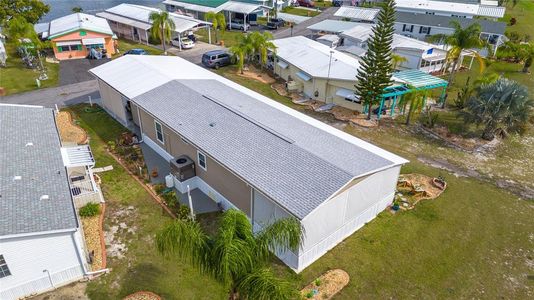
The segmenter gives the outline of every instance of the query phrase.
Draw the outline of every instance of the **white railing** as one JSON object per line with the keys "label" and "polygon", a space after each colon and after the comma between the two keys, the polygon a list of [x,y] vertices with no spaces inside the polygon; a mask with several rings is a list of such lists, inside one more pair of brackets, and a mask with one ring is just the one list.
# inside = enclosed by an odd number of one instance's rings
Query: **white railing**
{"label": "white railing", "polygon": [[71,182],[71,190],[72,194],[74,197],[79,196],[90,193],[94,193],[95,189],[92,181],[90,180],[81,180],[77,181]]}

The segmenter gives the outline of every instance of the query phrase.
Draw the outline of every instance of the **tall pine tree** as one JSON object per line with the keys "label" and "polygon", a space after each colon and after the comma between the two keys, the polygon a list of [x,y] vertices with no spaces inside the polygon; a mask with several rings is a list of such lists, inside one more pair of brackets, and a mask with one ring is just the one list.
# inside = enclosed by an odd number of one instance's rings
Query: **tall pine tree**
{"label": "tall pine tree", "polygon": [[368,119],[371,119],[372,110],[372,106],[378,104],[381,100],[381,96],[385,88],[391,85],[391,78],[393,70],[392,59],[392,51],[391,46],[393,39],[395,16],[395,0],[385,0],[377,19],[377,23],[372,29],[372,35],[368,41],[368,49],[365,55],[362,59],[360,68],[358,69],[356,89],[356,94],[368,108]]}

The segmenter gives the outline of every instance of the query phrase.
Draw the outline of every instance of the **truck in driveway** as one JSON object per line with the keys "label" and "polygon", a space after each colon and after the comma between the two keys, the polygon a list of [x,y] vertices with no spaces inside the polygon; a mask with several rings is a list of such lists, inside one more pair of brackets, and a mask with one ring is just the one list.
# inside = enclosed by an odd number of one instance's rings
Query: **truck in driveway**
{"label": "truck in driveway", "polygon": [[281,27],[284,27],[285,23],[285,21],[279,18],[272,18],[267,22],[266,26],[268,29],[272,29],[275,30]]}

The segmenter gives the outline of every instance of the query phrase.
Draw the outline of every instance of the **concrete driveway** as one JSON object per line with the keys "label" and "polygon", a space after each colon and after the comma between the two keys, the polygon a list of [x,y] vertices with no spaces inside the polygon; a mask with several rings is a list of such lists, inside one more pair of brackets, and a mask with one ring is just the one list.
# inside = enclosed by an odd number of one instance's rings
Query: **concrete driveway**
{"label": "concrete driveway", "polygon": [[87,71],[90,69],[110,61],[111,60],[106,58],[98,60],[87,59],[78,59],[66,60],[60,61],[59,80],[59,85],[61,86],[73,84],[96,79]]}
{"label": "concrete driveway", "polygon": [[195,47],[191,49],[183,49],[181,52],[177,47],[173,47],[169,49],[168,48],[168,52],[185,59],[189,61],[198,65],[201,65],[201,58],[204,53],[212,50],[225,49],[225,48],[218,45],[210,44],[198,41],[197,40]]}

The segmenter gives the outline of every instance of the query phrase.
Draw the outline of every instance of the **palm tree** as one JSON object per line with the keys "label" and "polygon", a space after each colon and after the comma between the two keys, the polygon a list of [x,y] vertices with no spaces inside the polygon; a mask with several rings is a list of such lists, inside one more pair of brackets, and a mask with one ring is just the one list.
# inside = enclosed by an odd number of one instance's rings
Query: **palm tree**
{"label": "palm tree", "polygon": [[79,6],[75,6],[77,7],[74,7],[70,10],[74,13],[79,13],[83,12],[83,8]]}
{"label": "palm tree", "polygon": [[175,29],[175,24],[173,20],[169,17],[169,13],[165,11],[156,12],[156,11],[149,14],[149,19],[152,23],[151,32],[152,37],[156,39],[160,39],[162,43],[163,50],[165,55],[167,54],[166,47],[166,40],[170,40]]}
{"label": "palm tree", "polygon": [[529,69],[533,62],[534,58],[534,43],[528,43],[520,45],[518,50],[519,56],[523,61],[524,63],[523,67],[522,72],[527,73],[529,72]]}
{"label": "palm tree", "polygon": [[174,257],[187,260],[203,273],[207,274],[225,286],[229,288],[229,299],[290,299],[298,296],[298,292],[288,283],[276,277],[268,266],[272,255],[271,250],[276,249],[280,251],[295,251],[301,244],[302,229],[299,221],[293,218],[280,219],[267,226],[259,232],[254,233],[252,226],[246,215],[238,210],[230,209],[223,213],[220,219],[217,234],[209,235],[205,233],[198,222],[190,220],[177,220],[172,223],[156,234],[156,246],[160,253]]}
{"label": "palm tree", "polygon": [[262,33],[255,31],[250,34],[249,36],[254,56],[258,55],[259,59],[259,63],[261,68],[267,63],[268,51],[275,51],[276,47],[272,41],[273,37],[271,33],[267,32]]}
{"label": "palm tree", "polygon": [[[446,58],[447,62],[447,69],[452,62],[452,66],[449,77],[449,83],[447,88],[451,86],[453,82],[455,73],[457,69],[460,58],[462,57],[464,52],[466,52],[475,57],[479,62],[481,73],[485,65],[483,58],[473,49],[479,49],[484,47],[484,42],[480,39],[481,27],[479,23],[474,23],[463,29],[458,21],[454,20],[449,23],[454,28],[454,32],[450,35],[438,34],[430,37],[430,41],[437,42],[442,42],[448,49]],[[445,101],[442,106],[445,107]]]}
{"label": "palm tree", "polygon": [[501,77],[494,83],[483,85],[478,89],[476,96],[470,98],[466,104],[466,109],[459,113],[466,123],[484,127],[482,138],[488,140],[492,140],[497,132],[505,135],[511,131],[520,131],[529,118],[531,111],[534,106],[534,101],[529,96],[527,88],[514,81]]}
{"label": "palm tree", "polygon": [[226,29],[226,20],[224,14],[221,12],[215,13],[217,12],[210,11],[208,12],[207,12],[205,16],[205,20],[210,22],[212,23],[212,27],[214,28],[216,32],[215,37],[215,42],[218,43],[219,35],[219,29],[224,35],[224,33]]}
{"label": "palm tree", "polygon": [[230,52],[236,57],[238,69],[242,75],[245,62],[245,60],[249,60],[250,56],[254,53],[254,48],[253,41],[250,33],[245,35],[239,35],[237,38],[237,43],[230,48]]}
{"label": "palm tree", "polygon": [[405,113],[406,106],[409,106],[408,112],[406,115],[406,125],[410,125],[411,118],[415,112],[420,112],[423,108],[425,95],[419,91],[418,91],[412,86],[408,86],[412,91],[409,93],[404,95],[399,102],[399,105],[403,107],[403,113]]}
{"label": "palm tree", "polygon": [[396,70],[398,66],[402,64],[403,62],[407,62],[409,60],[405,57],[394,53],[392,53],[391,58],[392,58],[392,62],[393,70]]}

